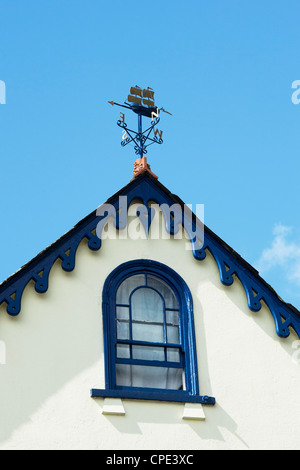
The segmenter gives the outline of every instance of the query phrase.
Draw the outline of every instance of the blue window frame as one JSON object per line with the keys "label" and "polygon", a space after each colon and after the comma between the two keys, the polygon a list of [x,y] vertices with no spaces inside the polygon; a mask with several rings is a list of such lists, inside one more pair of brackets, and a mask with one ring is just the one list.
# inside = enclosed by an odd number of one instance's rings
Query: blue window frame
{"label": "blue window frame", "polygon": [[103,289],[103,319],[106,385],[105,391],[93,389],[90,394],[94,397],[101,396],[204,403],[215,404],[214,398],[199,395],[198,373],[194,327],[192,296],[186,283],[175,271],[160,263],[149,260],[135,260],[121,265],[108,276]]}

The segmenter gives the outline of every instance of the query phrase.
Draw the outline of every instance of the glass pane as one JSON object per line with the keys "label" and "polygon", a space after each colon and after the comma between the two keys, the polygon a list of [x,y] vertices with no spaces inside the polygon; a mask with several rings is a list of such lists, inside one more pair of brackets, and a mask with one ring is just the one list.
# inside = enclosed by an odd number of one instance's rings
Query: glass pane
{"label": "glass pane", "polygon": [[174,325],[179,325],[179,312],[177,311],[166,311],[166,318],[167,324]]}
{"label": "glass pane", "polygon": [[124,320],[130,321],[129,320],[129,307],[116,307],[116,311],[117,319]]}
{"label": "glass pane", "polygon": [[129,339],[129,323],[124,321],[121,321],[117,320],[117,338],[120,339]]}
{"label": "glass pane", "polygon": [[177,326],[167,326],[167,339],[168,343],[171,343],[180,344],[179,329],[179,327]]}
{"label": "glass pane", "polygon": [[167,351],[167,361],[172,362],[180,362],[180,350],[176,348],[168,348]]}
{"label": "glass pane", "polygon": [[128,305],[129,303],[129,297],[132,291],[136,288],[140,286],[144,286],[145,284],[145,275],[143,274],[138,274],[140,275],[135,275],[128,278],[123,281],[123,282],[120,286],[117,292],[116,301],[117,304],[123,304]]}
{"label": "glass pane", "polygon": [[156,342],[160,342],[160,343],[164,342],[164,330],[163,325],[155,325],[147,323],[136,323],[132,322],[132,339],[139,341]]}
{"label": "glass pane", "polygon": [[121,344],[117,344],[117,357],[120,358],[130,358],[130,346],[128,345]]}
{"label": "glass pane", "polygon": [[147,286],[155,288],[163,297],[165,301],[165,307],[168,308],[175,309],[179,309],[178,303],[175,295],[173,291],[170,286],[159,278],[152,275],[147,275]]}
{"label": "glass pane", "polygon": [[183,369],[168,368],[160,367],[143,366],[123,364],[116,364],[116,377],[117,385],[122,386],[127,386],[151,388],[179,390],[183,389]]}
{"label": "glass pane", "polygon": [[132,355],[133,359],[149,360],[158,361],[164,361],[165,359],[164,349],[163,347],[159,347],[141,346],[137,345],[132,347]]}
{"label": "glass pane", "polygon": [[120,386],[132,386],[132,382],[131,367],[133,366],[126,364],[116,364],[116,384]]}
{"label": "glass pane", "polygon": [[164,314],[163,301],[160,295],[154,290],[146,287],[142,287],[134,292],[131,298],[131,306],[132,320],[141,321],[147,323],[164,323]]}

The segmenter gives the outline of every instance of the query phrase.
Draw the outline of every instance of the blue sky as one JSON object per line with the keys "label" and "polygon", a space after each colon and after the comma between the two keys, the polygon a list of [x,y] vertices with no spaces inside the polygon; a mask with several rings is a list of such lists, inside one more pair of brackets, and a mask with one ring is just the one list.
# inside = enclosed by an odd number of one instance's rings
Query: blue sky
{"label": "blue sky", "polygon": [[163,115],[159,126],[164,132],[164,144],[149,147],[148,161],[161,182],[188,204],[205,204],[205,224],[251,264],[255,266],[285,301],[290,302],[300,309],[300,223],[299,206],[300,106],[292,103],[292,83],[300,78],[300,56],[299,0],[272,0],[156,1],[149,2],[84,0],[0,0],[0,79],[6,84],[6,105],[0,105],[1,210],[0,279],[5,279],[130,181],[135,157],[132,147],[120,148],[121,131],[116,125],[120,110],[107,104],[107,100],[124,101],[131,85],[155,89],[156,102],[174,115]]}

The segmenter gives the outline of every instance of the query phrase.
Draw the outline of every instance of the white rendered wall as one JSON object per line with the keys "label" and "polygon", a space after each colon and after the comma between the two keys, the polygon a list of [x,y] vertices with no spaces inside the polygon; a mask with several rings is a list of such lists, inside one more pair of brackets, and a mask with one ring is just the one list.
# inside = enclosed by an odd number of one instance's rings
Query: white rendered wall
{"label": "white rendered wall", "polygon": [[[78,250],[75,270],[71,273],[63,272],[58,261],[51,270],[49,290],[46,294],[38,295],[31,284],[26,288],[23,296],[21,313],[15,318],[8,316],[4,307],[0,307],[0,340],[5,347],[5,364],[0,363],[0,449],[176,449],[299,449],[300,404],[300,367],[293,359],[296,336],[292,333],[288,339],[281,339],[276,335],[274,321],[266,307],[254,315],[248,308],[244,291],[238,280],[229,288],[221,284],[217,267],[211,255],[201,262],[194,259],[191,251],[185,250],[186,240],[114,240],[106,239],[98,252],[91,252],[83,241]],[[193,295],[199,373],[200,393],[215,396],[217,403],[214,407],[204,406],[205,421],[182,420],[184,404],[123,400],[125,416],[111,416],[102,414],[104,399],[90,399],[90,388],[104,388],[104,370],[102,316],[101,308],[103,283],[112,270],[121,263],[138,258],[152,259],[166,264],[184,278]]]}

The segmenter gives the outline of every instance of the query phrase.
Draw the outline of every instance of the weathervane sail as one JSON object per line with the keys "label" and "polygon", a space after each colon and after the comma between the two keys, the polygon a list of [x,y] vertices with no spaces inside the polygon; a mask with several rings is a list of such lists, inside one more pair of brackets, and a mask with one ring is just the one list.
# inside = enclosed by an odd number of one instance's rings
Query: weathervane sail
{"label": "weathervane sail", "polygon": [[[163,108],[159,108],[155,105],[154,96],[154,92],[150,87],[143,89],[138,86],[130,87],[130,92],[124,104],[115,103],[114,101],[107,101],[112,105],[120,106],[129,109],[138,115],[138,130],[129,129],[125,121],[125,114],[120,112],[120,118],[117,122],[117,125],[123,129],[123,132],[121,144],[123,147],[133,142],[135,152],[141,160],[147,153],[147,147],[155,143],[162,144],[163,142],[162,136],[164,132],[155,128],[160,120],[160,110],[171,115],[171,114]],[[143,131],[142,126],[142,116],[152,119],[149,127]]]}

